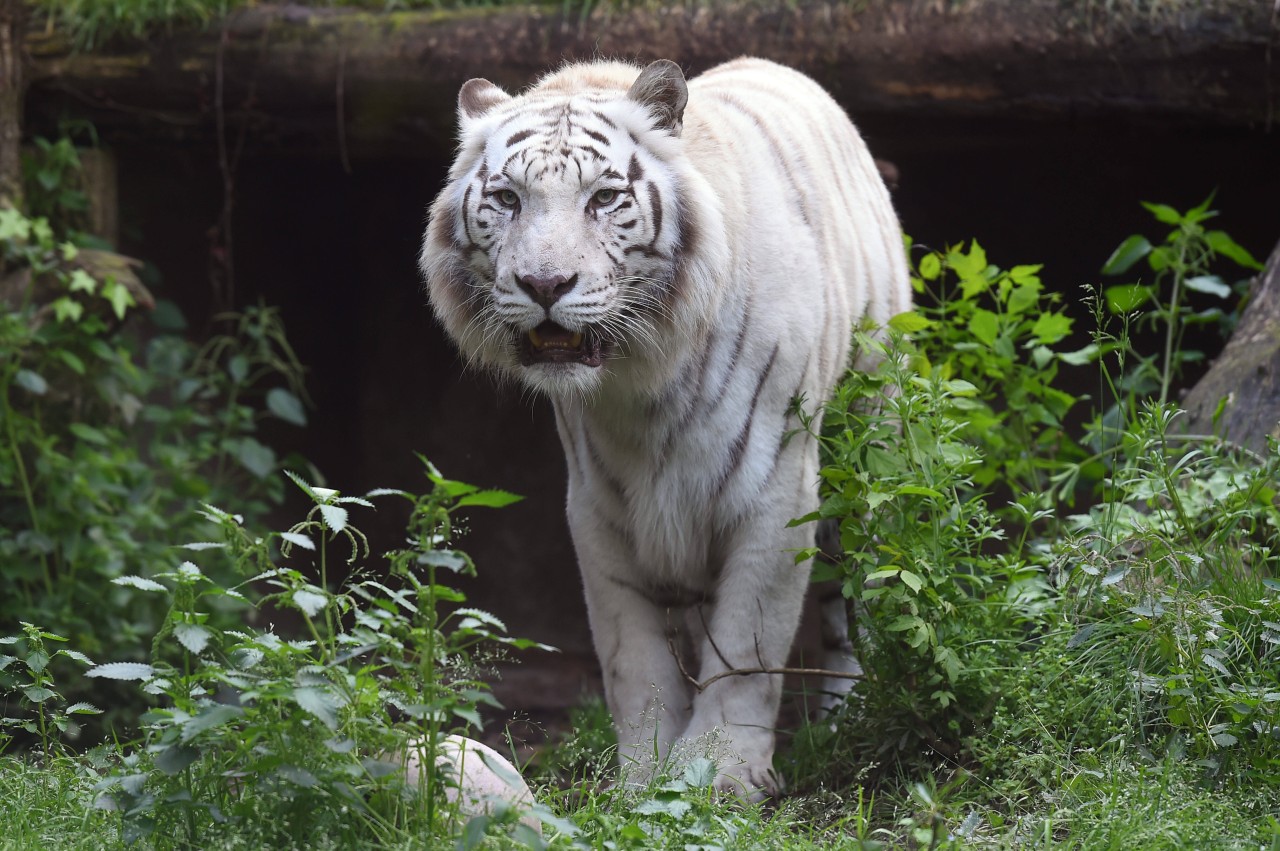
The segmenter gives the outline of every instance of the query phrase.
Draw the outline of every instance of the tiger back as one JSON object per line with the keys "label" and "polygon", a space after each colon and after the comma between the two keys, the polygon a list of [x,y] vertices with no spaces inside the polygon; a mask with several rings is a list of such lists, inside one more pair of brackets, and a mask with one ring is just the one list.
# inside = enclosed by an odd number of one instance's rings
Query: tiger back
{"label": "tiger back", "polygon": [[[567,66],[516,98],[484,80],[470,80],[459,93],[460,149],[446,186],[433,205],[420,259],[435,313],[471,363],[544,392],[552,399],[568,469],[568,521],[580,565],[593,635],[624,763],[642,780],[661,759],[715,743],[724,750],[718,785],[754,799],[777,790],[771,769],[780,675],[718,676],[732,670],[783,667],[796,630],[808,574],[791,553],[814,544],[813,525],[787,528],[788,521],[817,508],[817,442],[796,430],[793,402],[804,399],[813,413],[848,364],[850,331],[856,322],[882,323],[909,306],[910,292],[898,222],[869,152],[841,108],[810,78],[765,60],[742,59],[711,69],[687,84],[675,63],[658,61],[645,68],[606,62]],[[691,659],[677,659],[676,646],[691,647]]]}

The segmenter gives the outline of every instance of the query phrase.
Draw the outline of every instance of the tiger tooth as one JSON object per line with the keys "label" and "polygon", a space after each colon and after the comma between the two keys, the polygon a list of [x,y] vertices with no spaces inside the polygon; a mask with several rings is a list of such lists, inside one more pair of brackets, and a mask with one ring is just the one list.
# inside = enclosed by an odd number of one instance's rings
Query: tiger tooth
{"label": "tiger tooth", "polygon": [[576,348],[580,346],[583,338],[581,333],[575,333],[571,335],[570,343],[571,347]]}
{"label": "tiger tooth", "polygon": [[544,344],[540,336],[535,329],[532,329],[527,332],[531,342],[535,348],[542,348]]}

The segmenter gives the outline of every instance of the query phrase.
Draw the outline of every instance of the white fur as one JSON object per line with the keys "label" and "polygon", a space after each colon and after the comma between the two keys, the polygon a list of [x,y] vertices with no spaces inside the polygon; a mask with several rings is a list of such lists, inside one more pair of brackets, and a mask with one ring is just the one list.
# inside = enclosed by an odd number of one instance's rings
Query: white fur
{"label": "white fur", "polygon": [[[814,411],[848,364],[850,328],[861,319],[880,324],[909,305],[909,286],[898,225],[886,191],[855,128],[819,86],[796,72],[762,60],[742,59],[711,70],[690,82],[683,118],[627,95],[641,69],[615,62],[568,66],[515,99],[481,80],[467,84],[460,99],[461,148],[448,183],[434,204],[420,260],[437,315],[469,359],[550,395],[569,466],[568,515],[622,758],[645,774],[683,742],[718,736],[738,759],[723,766],[719,785],[753,798],[777,790],[771,772],[780,675],[728,676],[696,694],[670,648],[683,643],[695,651],[686,668],[701,682],[730,669],[784,666],[798,621],[809,570],[794,564],[793,551],[814,544],[813,526],[786,527],[817,504],[817,446],[807,435],[782,438],[799,424],[788,412],[797,395]],[[615,342],[602,367],[572,363],[519,363],[521,336],[548,319],[570,330],[605,329]],[[627,175],[633,157],[644,177],[627,185],[633,205],[618,216],[593,214],[589,202],[598,188],[621,184],[601,174]],[[579,275],[575,287],[547,309],[516,285],[517,275]],[[478,209],[477,187],[518,192],[520,211]],[[506,143],[523,132],[548,153],[533,160]],[[573,156],[556,172],[558,151],[586,147],[605,158]],[[648,207],[655,192],[662,197],[661,223]],[[635,249],[616,262],[619,245]],[[493,176],[505,161],[512,175]],[[633,211],[639,223],[621,231]]]}

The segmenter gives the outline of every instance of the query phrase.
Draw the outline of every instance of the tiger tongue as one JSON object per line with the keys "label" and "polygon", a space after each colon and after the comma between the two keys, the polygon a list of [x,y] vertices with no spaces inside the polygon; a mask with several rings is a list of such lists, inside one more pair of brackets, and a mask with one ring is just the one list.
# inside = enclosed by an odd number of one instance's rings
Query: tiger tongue
{"label": "tiger tongue", "polygon": [[550,349],[576,350],[582,345],[582,333],[572,332],[555,323],[547,321],[528,332],[529,339],[534,349],[539,351]]}

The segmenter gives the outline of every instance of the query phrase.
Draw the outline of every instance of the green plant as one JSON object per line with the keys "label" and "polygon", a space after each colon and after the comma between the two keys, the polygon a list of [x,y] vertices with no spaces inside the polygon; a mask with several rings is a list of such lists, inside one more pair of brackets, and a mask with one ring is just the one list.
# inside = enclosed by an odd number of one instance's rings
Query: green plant
{"label": "green plant", "polygon": [[[440,768],[422,769],[420,786],[406,785],[403,767],[411,756],[419,766],[436,767],[438,741],[446,731],[481,726],[480,706],[498,706],[479,677],[487,647],[549,647],[506,636],[501,622],[485,612],[460,606],[464,595],[439,581],[438,571],[473,573],[471,559],[452,546],[455,510],[470,506],[503,506],[516,498],[502,491],[484,491],[446,479],[426,463],[431,488],[423,497],[392,490],[351,498],[292,477],[312,503],[307,517],[287,531],[260,537],[248,532],[238,516],[207,506],[203,513],[222,530],[222,541],[187,544],[193,552],[222,551],[250,578],[236,588],[223,588],[190,560],[156,577],[120,576],[116,584],[168,596],[171,605],[149,663],[119,662],[93,667],[88,676],[138,682],[162,704],[145,714],[146,745],[125,758],[122,769],[101,784],[102,803],[121,812],[125,841],[147,836],[154,847],[168,847],[171,840],[198,846],[209,830],[232,831],[246,841],[273,846],[305,842],[307,837],[385,844],[416,832],[445,836],[460,829],[454,809],[444,806],[449,777]],[[369,557],[367,540],[349,518],[351,508],[372,508],[371,498],[400,497],[409,503],[407,547],[388,554],[385,572],[363,564]],[[219,628],[209,616],[214,601],[228,596],[247,603],[261,585],[267,590],[256,606],[297,612],[305,638],[288,640],[266,630]],[[354,573],[340,588],[329,587],[328,554],[340,544]]]}
{"label": "green plant", "polygon": [[[0,728],[20,729],[39,738],[41,750],[47,758],[53,755],[59,734],[67,734],[76,724],[75,716],[96,715],[102,710],[83,701],[65,706],[49,667],[55,659],[65,658],[84,665],[92,665],[92,661],[82,653],[63,647],[50,652],[47,642],[66,643],[66,638],[43,630],[30,623],[23,622],[21,635],[0,638],[0,646],[12,647],[14,654],[0,653],[0,690],[20,693],[19,708],[27,712],[27,718],[0,718]],[[5,742],[5,734],[0,732],[0,752]]]}
{"label": "green plant", "polygon": [[200,349],[178,334],[158,333],[145,340],[127,332],[123,323],[136,313],[136,282],[128,266],[115,265],[111,255],[57,242],[48,224],[10,209],[0,211],[0,257],[5,275],[0,300],[0,577],[7,591],[0,599],[0,630],[13,630],[21,620],[40,624],[94,656],[140,654],[162,613],[109,581],[124,574],[146,575],[164,561],[172,533],[197,538],[210,534],[208,522],[185,511],[192,499],[218,500],[234,492],[245,514],[258,516],[281,497],[282,487],[272,474],[280,463],[274,452],[255,438],[259,423],[268,416],[298,425],[305,423],[300,366],[288,346],[277,312],[253,307],[232,320],[232,329]]}
{"label": "green plant", "polygon": [[1113,313],[1125,315],[1142,310],[1139,324],[1155,328],[1164,335],[1161,354],[1142,355],[1133,351],[1134,367],[1124,376],[1126,389],[1139,398],[1156,391],[1159,403],[1169,402],[1171,385],[1186,363],[1203,360],[1203,352],[1183,347],[1185,332],[1190,325],[1220,324],[1229,329],[1232,324],[1229,315],[1216,305],[1196,311],[1191,302],[1192,293],[1223,300],[1242,293],[1241,284],[1233,288],[1212,271],[1218,258],[1229,260],[1237,268],[1261,272],[1262,265],[1223,230],[1206,228],[1203,224],[1219,214],[1209,207],[1214,196],[1183,213],[1166,204],[1142,203],[1158,222],[1172,227],[1159,245],[1140,235],[1130,235],[1115,250],[1101,270],[1108,275],[1123,275],[1144,259],[1155,279],[1149,283],[1139,282],[1108,287],[1103,292],[1107,306]]}

